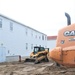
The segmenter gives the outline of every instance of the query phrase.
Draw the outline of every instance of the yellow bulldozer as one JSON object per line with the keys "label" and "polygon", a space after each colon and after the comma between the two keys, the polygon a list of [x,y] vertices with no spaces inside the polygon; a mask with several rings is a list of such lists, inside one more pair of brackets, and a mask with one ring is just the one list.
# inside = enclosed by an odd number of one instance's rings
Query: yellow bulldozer
{"label": "yellow bulldozer", "polygon": [[43,62],[48,62],[50,60],[48,58],[49,48],[39,47],[41,46],[35,46],[33,52],[31,53],[29,58],[26,58],[24,62],[34,62],[35,64],[45,61]]}

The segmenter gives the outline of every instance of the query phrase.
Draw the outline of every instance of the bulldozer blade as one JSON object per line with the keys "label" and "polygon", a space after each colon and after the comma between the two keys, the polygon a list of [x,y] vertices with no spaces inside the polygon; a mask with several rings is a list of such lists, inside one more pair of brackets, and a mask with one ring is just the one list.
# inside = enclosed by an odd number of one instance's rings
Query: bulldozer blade
{"label": "bulldozer blade", "polygon": [[35,62],[36,60],[37,59],[30,58],[26,58],[24,62]]}

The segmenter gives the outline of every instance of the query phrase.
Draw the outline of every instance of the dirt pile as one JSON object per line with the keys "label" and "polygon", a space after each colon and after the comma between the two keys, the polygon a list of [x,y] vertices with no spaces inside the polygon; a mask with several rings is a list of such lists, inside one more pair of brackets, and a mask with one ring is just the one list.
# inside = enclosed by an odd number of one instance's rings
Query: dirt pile
{"label": "dirt pile", "polygon": [[36,65],[32,63],[25,63],[21,62],[21,63],[16,62],[12,63],[4,63],[0,64],[0,75],[75,75],[75,68],[69,68],[61,66],[62,67],[57,67],[54,63],[54,61],[52,64],[52,60],[51,62],[45,63],[36,64]]}

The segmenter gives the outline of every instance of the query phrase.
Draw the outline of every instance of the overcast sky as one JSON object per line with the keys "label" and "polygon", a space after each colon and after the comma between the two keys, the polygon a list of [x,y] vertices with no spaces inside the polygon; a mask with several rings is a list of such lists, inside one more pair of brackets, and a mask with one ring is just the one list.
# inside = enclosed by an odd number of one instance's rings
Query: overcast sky
{"label": "overcast sky", "polygon": [[72,23],[75,23],[75,0],[0,0],[0,13],[6,16],[15,20],[24,24],[37,30],[46,34],[50,36],[55,35],[57,35],[59,29],[63,28],[63,27],[67,26],[66,18],[64,14],[66,12],[70,14],[72,21]]}

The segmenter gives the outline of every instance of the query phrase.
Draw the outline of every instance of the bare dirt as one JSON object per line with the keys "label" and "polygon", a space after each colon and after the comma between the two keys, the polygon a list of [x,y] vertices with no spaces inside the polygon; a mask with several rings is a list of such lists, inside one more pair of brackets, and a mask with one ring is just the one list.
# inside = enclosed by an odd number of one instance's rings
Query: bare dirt
{"label": "bare dirt", "polygon": [[8,63],[0,63],[0,75],[75,75],[75,68],[68,68],[63,66],[57,67],[53,61],[49,61],[51,62],[47,62],[38,64],[30,63],[18,62],[14,62],[10,63],[12,62]]}

